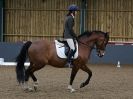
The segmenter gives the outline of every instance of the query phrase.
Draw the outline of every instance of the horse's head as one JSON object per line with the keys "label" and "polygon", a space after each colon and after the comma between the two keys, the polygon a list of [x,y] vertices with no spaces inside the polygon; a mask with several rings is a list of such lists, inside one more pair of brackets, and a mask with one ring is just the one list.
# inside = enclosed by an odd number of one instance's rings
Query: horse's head
{"label": "horse's head", "polygon": [[104,56],[106,46],[109,40],[109,33],[107,33],[100,31],[94,31],[88,32],[90,31],[85,31],[85,32],[78,36],[80,43],[82,43],[82,44],[87,46],[91,48],[95,48],[93,47],[96,46],[97,55],[100,57]]}
{"label": "horse's head", "polygon": [[96,46],[97,55],[100,57],[104,56],[105,52],[106,46],[109,40],[109,35],[108,31],[107,33],[99,31],[95,31],[97,36],[95,44]]}

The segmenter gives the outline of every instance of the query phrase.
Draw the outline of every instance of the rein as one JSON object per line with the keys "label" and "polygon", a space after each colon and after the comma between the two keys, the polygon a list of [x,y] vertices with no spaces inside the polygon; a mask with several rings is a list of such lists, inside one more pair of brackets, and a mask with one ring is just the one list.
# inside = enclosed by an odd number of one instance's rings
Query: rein
{"label": "rein", "polygon": [[83,44],[83,45],[92,49],[97,49],[93,46],[90,46],[78,40],[79,43]]}
{"label": "rein", "polygon": [[[89,46],[89,45],[82,42],[77,39],[77,43],[78,42],[86,46],[87,47],[91,48],[92,49],[98,49],[94,46]],[[104,43],[105,39],[104,37],[104,41],[101,43]],[[97,44],[97,42],[94,43]]]}

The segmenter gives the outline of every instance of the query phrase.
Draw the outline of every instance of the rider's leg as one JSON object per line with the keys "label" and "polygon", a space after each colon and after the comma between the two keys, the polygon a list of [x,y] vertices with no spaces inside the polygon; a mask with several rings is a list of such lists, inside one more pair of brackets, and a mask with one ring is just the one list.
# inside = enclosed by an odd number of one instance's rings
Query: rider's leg
{"label": "rider's leg", "polygon": [[66,65],[64,66],[68,67],[69,65],[69,68],[72,64],[71,65],[72,61],[72,56],[74,56],[74,53],[75,47],[73,39],[68,39],[66,40],[70,48],[70,50],[68,54],[67,61]]}

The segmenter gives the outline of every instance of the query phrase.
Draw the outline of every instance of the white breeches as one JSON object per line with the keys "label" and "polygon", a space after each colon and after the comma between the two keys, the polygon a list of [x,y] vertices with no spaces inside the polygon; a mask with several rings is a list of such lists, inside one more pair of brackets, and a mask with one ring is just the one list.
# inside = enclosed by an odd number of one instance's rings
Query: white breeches
{"label": "white breeches", "polygon": [[71,50],[72,49],[74,52],[75,48],[75,47],[73,39],[66,39],[67,42]]}

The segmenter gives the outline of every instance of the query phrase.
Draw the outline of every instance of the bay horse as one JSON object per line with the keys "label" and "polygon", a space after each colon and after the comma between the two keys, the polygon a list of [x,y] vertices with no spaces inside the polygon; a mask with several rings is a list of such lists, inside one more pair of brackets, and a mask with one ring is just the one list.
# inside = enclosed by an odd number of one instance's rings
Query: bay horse
{"label": "bay horse", "polygon": [[[61,68],[65,67],[66,59],[62,59],[58,57],[56,51],[55,44],[53,41],[43,40],[37,40],[39,41],[30,42],[32,41],[27,41],[23,46],[19,54],[16,59],[17,64],[16,69],[16,73],[18,82],[24,84],[24,85],[26,89],[30,88],[27,83],[30,77],[33,79],[34,83],[34,89],[36,90],[38,85],[38,81],[34,74],[35,71],[39,70],[47,65],[50,65],[56,67]],[[83,82],[81,83],[80,88],[85,87],[89,82],[92,76],[92,72],[86,65],[90,57],[91,51],[94,49],[96,49],[97,55],[100,57],[104,56],[104,51],[105,53],[106,46],[109,40],[109,33],[104,32],[100,31],[85,31],[85,32],[78,36],[78,58],[74,59],[69,83],[68,88],[71,92],[75,91],[75,90],[72,86],[74,79],[79,69],[80,69],[87,73],[88,74],[88,78]],[[24,63],[28,57],[29,58],[30,66],[27,68],[29,69],[25,69]]]}

